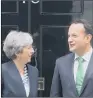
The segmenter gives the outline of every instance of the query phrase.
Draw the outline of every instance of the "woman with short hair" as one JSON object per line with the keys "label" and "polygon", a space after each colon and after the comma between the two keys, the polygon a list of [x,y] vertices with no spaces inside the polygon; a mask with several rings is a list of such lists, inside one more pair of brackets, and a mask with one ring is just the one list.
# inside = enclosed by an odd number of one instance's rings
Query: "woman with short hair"
{"label": "woman with short hair", "polygon": [[2,87],[3,85],[2,93],[2,97],[33,97],[37,96],[37,90],[38,76],[38,72],[37,68],[32,66],[28,64],[27,63],[31,61],[31,58],[34,52],[34,50],[32,46],[33,41],[32,37],[29,33],[20,31],[21,32],[15,31],[11,31],[6,37],[5,41],[4,42],[3,50],[8,58],[10,59],[10,61],[3,64],[2,65]]}

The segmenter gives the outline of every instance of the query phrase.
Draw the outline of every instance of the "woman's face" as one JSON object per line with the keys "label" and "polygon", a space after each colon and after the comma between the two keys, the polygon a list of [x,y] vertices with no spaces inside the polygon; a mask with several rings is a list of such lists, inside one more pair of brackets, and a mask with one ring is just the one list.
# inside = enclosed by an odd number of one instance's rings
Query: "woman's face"
{"label": "woman's face", "polygon": [[22,60],[25,64],[31,61],[32,54],[34,53],[34,49],[33,49],[32,45],[28,45],[30,46],[25,46],[22,51],[23,52],[19,53],[19,55],[20,59],[19,59],[22,63]]}

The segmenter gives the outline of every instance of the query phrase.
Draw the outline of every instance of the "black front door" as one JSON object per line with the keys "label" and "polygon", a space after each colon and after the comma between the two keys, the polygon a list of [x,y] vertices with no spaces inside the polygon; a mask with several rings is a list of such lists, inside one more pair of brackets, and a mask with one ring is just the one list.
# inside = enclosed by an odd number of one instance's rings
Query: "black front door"
{"label": "black front door", "polygon": [[[1,4],[2,11],[1,9],[2,14],[1,19],[2,17],[2,31],[1,29],[2,43],[7,33],[11,30],[19,30],[28,32],[32,34],[34,39],[34,43],[36,47],[36,53],[34,57],[32,59],[32,65],[37,67],[39,71],[38,91],[40,97],[47,97],[49,96],[52,80],[53,73],[56,59],[69,53],[68,45],[67,40],[67,30],[70,23],[72,19],[77,18],[83,18],[93,23],[93,0],[2,0],[1,2],[2,6]],[[7,61],[8,61],[2,50],[2,63],[6,62]]]}

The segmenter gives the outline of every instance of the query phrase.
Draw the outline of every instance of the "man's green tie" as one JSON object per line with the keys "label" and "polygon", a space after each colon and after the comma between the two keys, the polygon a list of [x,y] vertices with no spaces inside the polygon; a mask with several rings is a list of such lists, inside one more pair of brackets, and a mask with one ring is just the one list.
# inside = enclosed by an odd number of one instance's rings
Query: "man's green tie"
{"label": "man's green tie", "polygon": [[76,75],[76,85],[78,96],[80,95],[81,90],[84,78],[84,77],[83,64],[82,66],[83,62],[83,58],[81,57],[79,57],[78,60],[78,65],[79,63]]}

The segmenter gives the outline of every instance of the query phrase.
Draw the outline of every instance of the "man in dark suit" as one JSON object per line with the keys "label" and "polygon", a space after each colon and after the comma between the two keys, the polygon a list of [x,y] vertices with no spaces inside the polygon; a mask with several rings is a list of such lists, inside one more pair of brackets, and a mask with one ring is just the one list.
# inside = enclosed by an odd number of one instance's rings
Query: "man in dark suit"
{"label": "man in dark suit", "polygon": [[68,54],[68,55],[61,57],[56,60],[56,64],[53,77],[51,88],[50,96],[53,97],[59,96],[60,97],[93,97],[93,50],[92,46],[93,32],[92,26],[85,20],[83,19],[79,19],[74,21],[73,21],[70,26],[68,32],[68,38],[69,50],[73,53]]}

